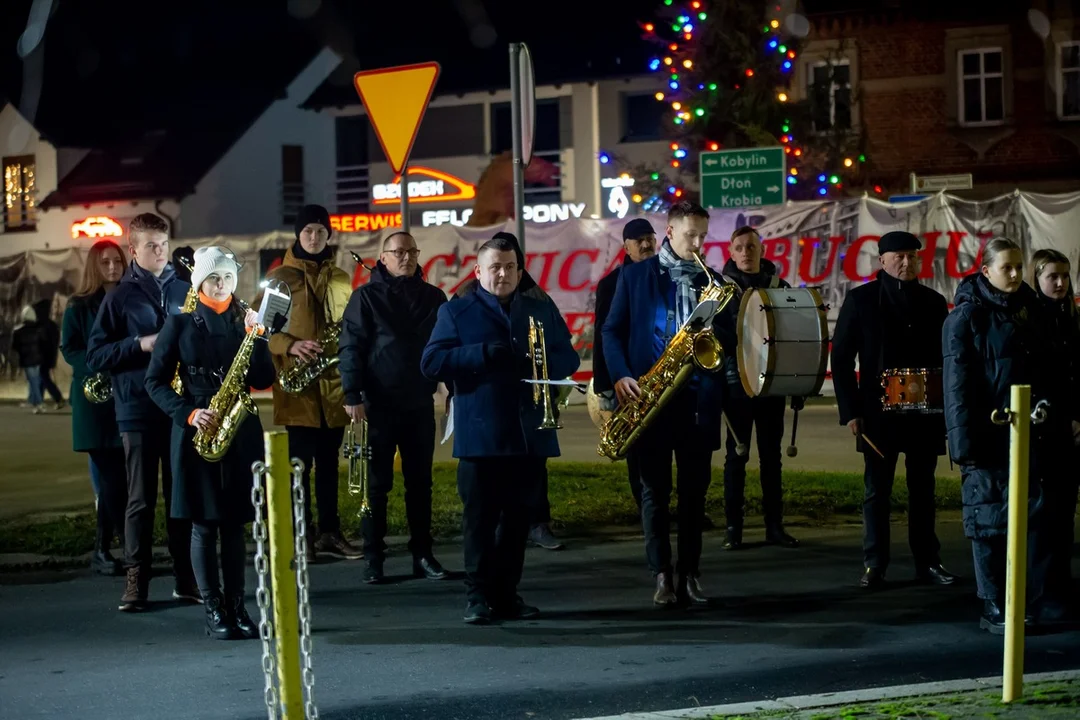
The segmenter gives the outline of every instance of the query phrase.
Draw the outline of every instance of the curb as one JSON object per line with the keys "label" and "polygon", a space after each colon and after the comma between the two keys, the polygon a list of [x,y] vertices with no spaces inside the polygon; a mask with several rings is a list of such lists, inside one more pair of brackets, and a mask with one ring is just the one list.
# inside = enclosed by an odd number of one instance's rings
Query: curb
{"label": "curb", "polygon": [[[1002,677],[993,677],[935,682],[810,695],[791,696],[774,700],[767,700],[675,710],[648,712],[635,712],[618,715],[575,719],[580,720],[708,720],[715,717],[750,715],[755,713],[785,711],[800,711],[858,703],[896,699],[919,696],[936,695],[1002,687]],[[1024,675],[1025,684],[1035,682],[1080,680],[1080,670],[1072,670]]]}

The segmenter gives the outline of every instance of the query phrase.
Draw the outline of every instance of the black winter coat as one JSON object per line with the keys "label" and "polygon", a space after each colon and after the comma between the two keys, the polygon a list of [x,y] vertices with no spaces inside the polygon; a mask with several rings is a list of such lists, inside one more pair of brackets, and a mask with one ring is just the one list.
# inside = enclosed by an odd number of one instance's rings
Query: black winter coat
{"label": "black winter coat", "polygon": [[[832,340],[831,369],[841,426],[856,418],[863,418],[865,435],[884,452],[931,451],[939,455],[945,454],[945,428],[942,414],[889,414],[882,411],[883,392],[880,376],[883,369],[922,368],[940,369],[942,365],[942,327],[949,313],[946,298],[939,293],[914,281],[903,283],[880,270],[876,279],[848,291],[836,321]],[[864,453],[875,451],[858,438],[856,447]],[[855,367],[857,357],[859,366],[858,377]]]}
{"label": "black winter coat", "polygon": [[104,297],[87,344],[86,363],[90,372],[106,371],[111,373],[119,432],[140,431],[164,425],[167,421],[145,390],[145,374],[151,355],[143,351],[135,338],[152,335],[162,330],[167,317],[181,313],[190,285],[175,278],[171,265],[167,265],[161,277],[161,283],[133,261],[117,286]]}
{"label": "black winter coat", "polygon": [[52,370],[56,368],[61,340],[61,328],[50,318],[51,300],[43,299],[33,305],[38,318],[38,324],[41,329],[41,335],[42,371]]}
{"label": "black winter coat", "polygon": [[[778,288],[790,288],[790,284],[785,280],[777,276],[775,263],[762,258],[759,273],[751,274],[741,271],[733,260],[729,259],[723,268],[722,275],[730,281],[736,284],[744,292],[749,289]],[[737,349],[727,355],[724,361],[724,372],[727,385],[727,391],[734,397],[748,397],[742,385],[738,363],[741,352]],[[737,331],[739,322],[738,311],[739,303],[734,301],[728,311],[734,311]]]}
{"label": "black winter coat", "polygon": [[18,355],[20,368],[33,367],[41,367],[43,362],[43,341],[43,330],[38,321],[24,324],[14,331],[12,338],[12,350]]}
{"label": "black winter coat", "polygon": [[72,438],[74,451],[84,451],[122,447],[117,425],[115,404],[112,398],[101,404],[91,403],[86,397],[83,389],[86,378],[90,375],[86,361],[86,350],[88,337],[106,293],[103,287],[92,295],[71,297],[63,317],[61,349],[65,359],[72,368],[72,377],[69,399],[72,411]]}
{"label": "black winter coat", "polygon": [[[251,501],[252,463],[265,458],[261,420],[257,415],[249,415],[241,425],[225,457],[217,462],[207,462],[196,452],[193,442],[196,430],[187,420],[195,409],[208,407],[233,362],[246,333],[242,311],[234,301],[233,306],[220,315],[200,302],[193,314],[170,316],[161,331],[146,372],[146,390],[157,405],[172,421],[171,464],[173,478],[172,517],[199,521],[251,522],[255,517]],[[267,342],[259,338],[255,343],[246,380],[246,387],[264,388],[273,384],[276,376]],[[184,390],[182,396],[177,396],[170,385],[178,362]]]}
{"label": "black winter coat", "polygon": [[445,293],[439,288],[424,281],[419,266],[413,277],[393,277],[379,260],[368,284],[359,288],[352,294],[343,316],[344,324],[339,344],[340,370],[345,401],[349,406],[363,403],[369,412],[432,409],[437,382],[424,377],[420,368],[422,355],[436,321],[438,309],[447,301]]}
{"label": "black winter coat", "polygon": [[629,255],[624,255],[622,265],[614,269],[599,281],[596,288],[592,363],[593,381],[593,392],[599,394],[613,390],[613,381],[610,376],[603,353],[603,338],[602,329],[611,307],[621,270],[626,266],[634,264]]}
{"label": "black winter coat", "polygon": [[1055,378],[1065,389],[1061,394],[1061,401],[1067,404],[1055,414],[1057,421],[1068,426],[1071,435],[1071,421],[1080,421],[1080,314],[1071,295],[1060,301],[1047,298],[1036,288],[1040,312],[1037,316],[1040,336],[1049,342],[1052,349],[1047,359],[1050,376]]}
{"label": "black winter coat", "polygon": [[[1034,291],[1024,283],[1015,294],[998,292],[982,275],[972,275],[962,280],[957,290],[954,309],[943,327],[945,414],[951,458],[963,467],[962,499],[964,527],[968,537],[978,538],[1005,534],[1007,528],[1010,427],[991,422],[991,412],[1010,407],[1012,384],[1032,385],[1032,406],[1048,396],[1047,360],[1051,345],[1040,333],[1040,310]],[[1039,460],[1046,445],[1041,436],[1052,423],[1043,426],[1033,425],[1031,484],[1033,497],[1039,495]],[[1051,417],[1056,409],[1052,398]]]}

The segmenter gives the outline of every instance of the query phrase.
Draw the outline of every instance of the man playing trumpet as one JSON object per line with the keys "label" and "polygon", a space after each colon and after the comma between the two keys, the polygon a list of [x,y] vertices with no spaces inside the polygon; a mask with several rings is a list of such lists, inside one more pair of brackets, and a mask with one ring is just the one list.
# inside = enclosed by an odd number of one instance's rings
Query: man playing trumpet
{"label": "man playing trumpet", "polygon": [[[540,612],[517,596],[530,520],[530,501],[537,489],[539,459],[560,455],[555,429],[540,429],[547,397],[535,404],[532,385],[522,381],[533,376],[534,358],[528,355],[530,321],[543,327],[545,344],[540,353],[550,378],[569,378],[580,365],[566,324],[553,305],[518,293],[522,272],[513,242],[497,236],[480,247],[474,272],[481,286],[476,292],[443,305],[422,358],[421,369],[430,380],[446,382],[454,395],[454,456],[459,459],[457,481],[463,505],[464,560],[468,601],[464,620],[468,623],[485,623],[495,618],[515,619],[533,617]],[[554,395],[549,386],[543,386],[548,396]],[[501,513],[502,529],[496,538]]]}

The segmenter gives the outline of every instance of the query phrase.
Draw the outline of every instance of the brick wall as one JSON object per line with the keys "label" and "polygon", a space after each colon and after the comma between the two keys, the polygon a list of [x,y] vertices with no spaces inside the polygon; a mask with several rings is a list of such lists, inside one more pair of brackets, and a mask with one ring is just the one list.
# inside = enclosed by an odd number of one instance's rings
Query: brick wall
{"label": "brick wall", "polygon": [[[957,83],[956,76],[946,76],[946,29],[963,26],[866,17],[861,19],[829,20],[815,22],[809,40],[854,40],[858,53],[858,81],[872,85],[857,90],[861,123],[866,135],[872,182],[884,186],[890,192],[906,189],[910,171],[923,175],[973,172],[975,183],[1035,181],[1075,177],[1075,168],[1080,166],[1080,149],[1062,135],[1080,132],[1080,123],[1059,123],[1049,105],[1051,79],[1044,76],[1046,45],[1025,24],[1011,27],[1013,120],[1009,127],[974,130],[950,126],[945,83]],[[995,24],[980,18],[978,25]]]}

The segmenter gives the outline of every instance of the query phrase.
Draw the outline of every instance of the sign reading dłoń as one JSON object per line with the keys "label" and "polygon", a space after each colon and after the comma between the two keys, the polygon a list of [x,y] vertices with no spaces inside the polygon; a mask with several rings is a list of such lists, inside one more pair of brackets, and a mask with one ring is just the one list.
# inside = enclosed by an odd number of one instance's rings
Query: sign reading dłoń
{"label": "sign reading d\u0142o\u0144", "polygon": [[708,208],[747,208],[783,204],[786,198],[785,155],[782,146],[728,150],[701,153],[699,157],[699,168],[702,205]]}

